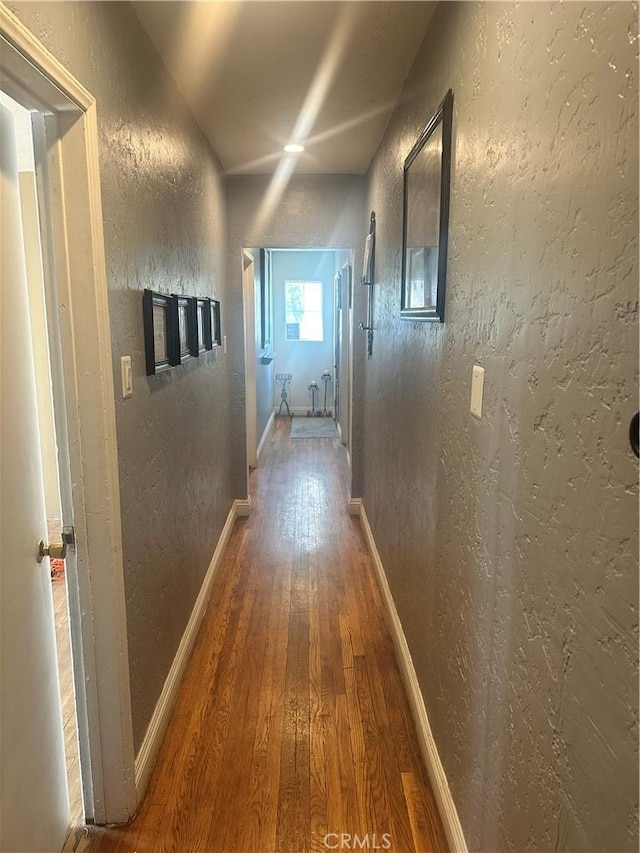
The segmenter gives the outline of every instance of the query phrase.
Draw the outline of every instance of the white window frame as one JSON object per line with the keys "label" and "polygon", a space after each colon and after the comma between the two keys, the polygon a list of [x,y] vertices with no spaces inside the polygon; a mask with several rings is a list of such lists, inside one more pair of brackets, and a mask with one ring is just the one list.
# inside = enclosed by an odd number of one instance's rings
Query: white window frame
{"label": "white window frame", "polygon": [[[299,279],[295,280],[285,280],[284,285],[284,310],[285,332],[285,341],[288,343],[313,343],[320,344],[325,342],[324,303],[324,282],[317,280],[306,280]],[[321,329],[321,338],[305,338],[299,337],[295,338],[289,337],[288,330],[289,323],[287,313],[287,291],[289,285],[302,285],[303,289],[307,285],[319,286],[320,298],[320,310],[319,310]],[[299,332],[301,331],[302,321],[299,322]],[[306,312],[309,313],[319,313],[317,312]]]}

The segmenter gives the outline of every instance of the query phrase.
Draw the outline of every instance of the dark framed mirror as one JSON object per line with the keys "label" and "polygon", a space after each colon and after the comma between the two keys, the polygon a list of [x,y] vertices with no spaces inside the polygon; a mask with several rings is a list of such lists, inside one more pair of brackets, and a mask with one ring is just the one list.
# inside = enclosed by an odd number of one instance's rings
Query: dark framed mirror
{"label": "dark framed mirror", "polygon": [[404,166],[404,193],[401,316],[405,319],[444,322],[448,234],[453,98],[453,93],[450,89],[407,157]]}

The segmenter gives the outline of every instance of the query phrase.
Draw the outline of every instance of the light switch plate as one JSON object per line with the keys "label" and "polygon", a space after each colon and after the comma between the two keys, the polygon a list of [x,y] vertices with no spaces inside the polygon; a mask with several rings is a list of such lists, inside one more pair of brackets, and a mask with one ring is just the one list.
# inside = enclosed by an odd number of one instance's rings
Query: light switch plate
{"label": "light switch plate", "polygon": [[223,354],[226,355],[227,353],[227,336],[225,335],[223,335]]}
{"label": "light switch plate", "polygon": [[121,369],[122,391],[123,400],[132,397],[133,392],[132,375],[132,365],[130,356],[121,356]]}
{"label": "light switch plate", "polygon": [[472,371],[471,395],[470,410],[473,416],[480,420],[482,416],[483,396],[484,378],[485,371],[483,367],[474,364]]}

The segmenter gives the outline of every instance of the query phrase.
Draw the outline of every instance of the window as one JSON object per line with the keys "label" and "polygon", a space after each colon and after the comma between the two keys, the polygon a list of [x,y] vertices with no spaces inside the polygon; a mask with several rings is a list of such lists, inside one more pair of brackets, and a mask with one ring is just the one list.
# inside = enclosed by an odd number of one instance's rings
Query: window
{"label": "window", "polygon": [[323,333],[323,282],[285,281],[285,341],[311,341],[322,342],[324,338]]}

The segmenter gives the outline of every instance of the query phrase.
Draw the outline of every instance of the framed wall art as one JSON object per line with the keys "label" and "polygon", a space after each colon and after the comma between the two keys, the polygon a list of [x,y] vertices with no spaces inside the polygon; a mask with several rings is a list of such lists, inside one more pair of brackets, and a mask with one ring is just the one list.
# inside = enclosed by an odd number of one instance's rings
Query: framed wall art
{"label": "framed wall art", "polygon": [[448,235],[453,99],[453,91],[449,90],[407,157],[404,166],[404,192],[401,315],[404,319],[444,322]]}
{"label": "framed wall art", "polygon": [[177,318],[175,300],[170,296],[145,289],[143,293],[143,321],[145,344],[146,375],[154,375],[169,369],[179,361],[176,351]]}
{"label": "framed wall art", "polygon": [[197,335],[196,300],[185,296],[174,295],[175,311],[177,318],[177,350],[179,358],[178,363],[182,363],[190,359],[199,355]]}
{"label": "framed wall art", "polygon": [[200,354],[212,348],[211,311],[209,298],[195,298],[195,311],[198,353]]}
{"label": "framed wall art", "polygon": [[210,299],[211,323],[212,347],[222,346],[221,317],[220,302],[218,300]]}
{"label": "framed wall art", "polygon": [[145,344],[146,374],[151,375],[160,373],[200,355],[204,352],[221,345],[222,341],[219,301],[203,297],[190,297],[179,295],[168,295],[146,289],[143,294],[143,320]]}

